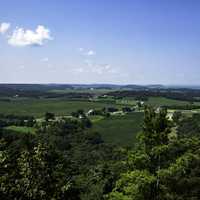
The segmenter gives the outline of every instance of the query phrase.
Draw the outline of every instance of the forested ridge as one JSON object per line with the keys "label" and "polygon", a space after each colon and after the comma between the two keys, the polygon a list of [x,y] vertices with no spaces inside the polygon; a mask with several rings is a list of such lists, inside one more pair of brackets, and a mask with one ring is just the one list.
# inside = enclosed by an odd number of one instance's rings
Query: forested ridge
{"label": "forested ridge", "polygon": [[[142,132],[138,136],[137,142],[133,148],[127,148],[105,143],[99,133],[91,131],[91,122],[85,117],[78,120],[73,119],[47,120],[38,125],[35,133],[22,133],[20,134],[10,130],[5,130],[2,125],[0,131],[0,163],[1,167],[0,188],[0,193],[1,199],[8,200],[18,199],[22,200],[27,199],[40,200],[50,199],[85,200],[200,200],[200,127],[199,123],[200,117],[197,113],[190,118],[185,118],[177,113],[174,115],[173,120],[169,120],[167,116],[167,110],[163,108],[156,110],[150,107],[146,107],[144,113],[144,119]],[[29,119],[33,123],[34,119]],[[2,124],[5,122],[1,120]]]}

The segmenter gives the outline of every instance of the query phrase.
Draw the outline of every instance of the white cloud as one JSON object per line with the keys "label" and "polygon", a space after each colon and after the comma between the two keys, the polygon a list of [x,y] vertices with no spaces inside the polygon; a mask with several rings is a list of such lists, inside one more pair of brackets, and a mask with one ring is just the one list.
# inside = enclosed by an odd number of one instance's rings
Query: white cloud
{"label": "white cloud", "polygon": [[48,57],[44,57],[43,59],[42,57],[42,62],[48,62],[49,60],[49,58]]}
{"label": "white cloud", "polygon": [[97,53],[92,50],[89,50],[86,54],[86,55],[91,56],[95,55]]}
{"label": "white cloud", "polygon": [[52,38],[50,35],[50,30],[41,25],[39,25],[36,29],[35,31],[31,30],[26,30],[22,28],[16,28],[13,32],[11,36],[9,38],[8,43],[13,46],[31,46],[35,45],[42,46],[46,40],[52,40]]}
{"label": "white cloud", "polygon": [[8,30],[10,27],[10,23],[8,23],[4,22],[0,24],[0,32],[1,34],[5,34]]}

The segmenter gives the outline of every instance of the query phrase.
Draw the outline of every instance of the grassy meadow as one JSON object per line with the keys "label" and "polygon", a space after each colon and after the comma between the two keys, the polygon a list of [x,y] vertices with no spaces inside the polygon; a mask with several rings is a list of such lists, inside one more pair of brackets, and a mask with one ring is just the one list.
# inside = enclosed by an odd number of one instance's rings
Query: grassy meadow
{"label": "grassy meadow", "polygon": [[92,130],[101,133],[102,136],[105,141],[109,143],[117,144],[125,146],[131,146],[134,144],[136,137],[137,134],[141,131],[142,127],[143,117],[143,113],[141,112],[134,112],[136,113],[131,113],[126,115],[118,116],[112,116],[109,118],[105,118],[101,120],[96,121],[93,125]]}

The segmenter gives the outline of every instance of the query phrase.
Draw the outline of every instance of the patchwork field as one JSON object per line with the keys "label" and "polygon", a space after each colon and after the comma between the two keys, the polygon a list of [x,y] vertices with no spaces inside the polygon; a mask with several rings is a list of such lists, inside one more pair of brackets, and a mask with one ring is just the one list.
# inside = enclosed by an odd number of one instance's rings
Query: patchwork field
{"label": "patchwork field", "polygon": [[[130,107],[134,107],[138,102],[133,98],[125,98],[118,100],[115,99],[111,96],[104,98],[96,98],[92,101],[88,100],[69,100],[61,98],[51,99],[47,99],[43,98],[39,99],[27,98],[12,98],[8,101],[4,100],[4,99],[0,101],[0,113],[6,114],[25,115],[30,115],[35,117],[41,120],[44,116],[45,112],[50,112],[55,113],[57,119],[62,116],[69,116],[73,111],[77,111],[78,109],[82,109],[86,112],[91,109],[101,109],[104,107],[115,107],[120,109],[125,106]],[[131,146],[135,143],[136,136],[142,129],[143,116],[143,112],[138,112],[137,107],[135,112],[131,113],[122,115],[112,115],[108,118],[103,117],[98,115],[90,116],[90,119],[93,123],[92,131],[96,131],[100,133],[105,141],[109,143],[118,144],[124,146]],[[166,105],[170,106],[177,105],[187,105],[190,103],[187,101],[182,101],[170,99],[163,97],[149,97],[148,101],[144,101],[146,105],[159,106]],[[23,133],[27,132],[34,133],[33,129],[26,127],[8,126],[7,129],[12,130]],[[183,111],[185,115],[190,116],[194,113],[199,112],[199,110],[189,110],[187,111]],[[175,110],[170,109],[169,112],[173,113]],[[198,102],[193,105],[200,105],[200,103]]]}

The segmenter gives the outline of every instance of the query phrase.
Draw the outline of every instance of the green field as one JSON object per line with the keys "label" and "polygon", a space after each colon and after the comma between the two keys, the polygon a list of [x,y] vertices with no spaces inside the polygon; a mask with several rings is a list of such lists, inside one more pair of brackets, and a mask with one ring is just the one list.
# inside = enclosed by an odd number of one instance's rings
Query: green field
{"label": "green field", "polygon": [[34,134],[35,133],[35,129],[31,127],[21,126],[16,126],[12,125],[14,126],[9,126],[4,129],[14,131],[21,133],[30,133]]}
{"label": "green field", "polygon": [[[182,106],[180,105],[187,105],[191,103],[187,101],[182,101],[178,100],[170,99],[163,97],[149,97],[148,101],[145,101],[145,104],[153,106],[165,106],[169,105],[168,106],[178,105]],[[198,103],[197,101],[196,103],[193,104],[195,105],[200,105],[199,101]]]}
{"label": "green field", "polygon": [[127,146],[131,146],[134,144],[136,137],[137,133],[142,130],[143,115],[144,114],[140,112],[136,112],[134,113],[129,114],[122,116],[114,116],[100,120],[93,124],[93,126],[92,130],[100,133],[105,141],[110,143],[122,145]]}
{"label": "green field", "polygon": [[[21,115],[32,115],[36,117],[40,117],[44,115],[45,112],[52,112],[56,114],[57,115],[67,115],[71,114],[72,111],[75,111],[79,109],[83,109],[87,111],[91,109],[100,109],[104,107],[114,106],[113,105],[108,103],[102,102],[81,101],[72,101],[60,99],[50,99],[52,100],[46,99],[28,99],[26,100],[17,100],[9,102],[5,102],[1,101],[0,104],[0,113],[10,114]],[[116,106],[120,108],[120,105]]]}
{"label": "green field", "polygon": [[118,104],[130,106],[133,106],[137,104],[137,101],[133,99],[125,99],[125,98],[121,100],[116,100],[117,105]]}

